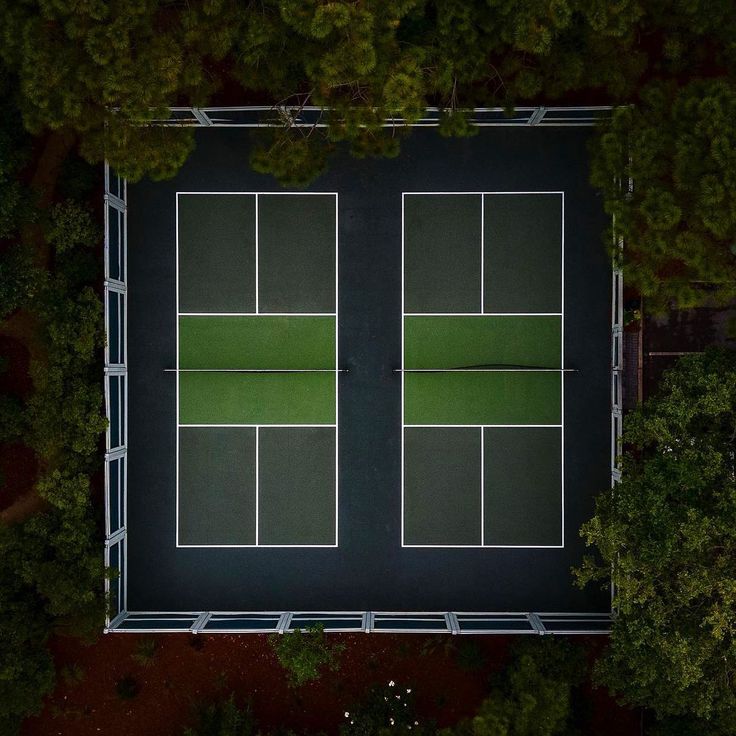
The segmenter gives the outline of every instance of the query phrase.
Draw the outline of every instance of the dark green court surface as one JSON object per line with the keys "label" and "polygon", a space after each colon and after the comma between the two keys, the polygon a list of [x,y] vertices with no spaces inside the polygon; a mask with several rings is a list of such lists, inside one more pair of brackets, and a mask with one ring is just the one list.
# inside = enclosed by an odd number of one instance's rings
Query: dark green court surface
{"label": "dark green court surface", "polygon": [[256,307],[256,242],[255,197],[238,195],[179,194],[178,199],[178,296],[179,310],[183,312],[254,312]]}
{"label": "dark green court surface", "polygon": [[457,546],[481,544],[482,498],[481,459],[481,430],[477,428],[415,428],[405,429],[405,461],[406,465],[404,505],[404,543],[408,545],[442,545]]}
{"label": "dark green court surface", "polygon": [[488,194],[484,196],[484,312],[561,312],[563,198],[561,193],[541,194],[510,194],[498,195]]}
{"label": "dark green court surface", "polygon": [[[444,139],[431,130],[415,129],[396,159],[355,160],[338,151],[330,170],[303,192],[287,191],[246,165],[254,143],[245,129],[198,130],[196,150],[174,179],[163,182],[143,181],[128,185],[127,386],[111,375],[108,388],[128,404],[128,431],[111,407],[112,438],[127,436],[125,476],[127,485],[124,599],[125,611],[203,612],[328,611],[611,612],[608,591],[574,588],[569,572],[586,553],[577,529],[593,512],[593,496],[610,484],[611,262],[600,240],[607,222],[588,177],[585,128],[483,128],[471,139]],[[108,313],[124,328],[120,309]]]}
{"label": "dark green court surface", "polygon": [[481,310],[481,259],[482,245],[481,214],[482,203],[480,196],[470,195],[434,196],[428,195],[414,196],[406,194],[404,198],[404,245],[405,312],[477,312]]}
{"label": "dark green court surface", "polygon": [[255,428],[198,428],[186,427],[179,430],[180,481],[179,486],[179,544],[211,544],[215,545],[254,544],[256,540],[256,495]]}
{"label": "dark green court surface", "polygon": [[336,223],[336,197],[329,195],[274,195],[260,194],[259,199],[259,308],[261,312],[321,312],[334,313],[336,308],[335,255]]}
{"label": "dark green court surface", "polygon": [[336,481],[335,442],[335,429],[322,427],[300,428],[264,428],[259,429],[259,543],[266,545],[333,545],[337,544],[335,485]]}
{"label": "dark green court surface", "polygon": [[563,533],[560,522],[562,511],[562,499],[561,428],[518,427],[514,428],[489,428],[484,428],[484,508],[485,540],[486,544],[509,545],[563,545]]}

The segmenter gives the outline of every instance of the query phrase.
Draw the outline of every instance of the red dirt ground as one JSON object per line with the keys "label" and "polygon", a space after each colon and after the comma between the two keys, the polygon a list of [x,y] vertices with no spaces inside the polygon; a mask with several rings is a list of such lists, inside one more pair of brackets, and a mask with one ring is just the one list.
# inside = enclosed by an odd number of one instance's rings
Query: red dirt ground
{"label": "red dirt ground", "polygon": [[[511,638],[496,636],[472,637],[485,656],[485,667],[472,673],[458,668],[455,652],[445,649],[459,640],[447,636],[430,638],[417,635],[331,635],[329,640],[339,640],[346,644],[339,673],[326,673],[320,681],[296,690],[290,689],[264,635],[197,635],[203,645],[198,649],[192,646],[193,635],[166,634],[156,637],[157,649],[153,661],[146,666],[132,659],[145,635],[111,634],[102,637],[97,644],[87,647],[70,638],[56,638],[50,643],[58,668],[76,666],[85,673],[81,682],[66,685],[63,676],[40,716],[26,721],[21,736],[88,736],[106,734],[117,736],[181,736],[184,726],[193,725],[196,705],[234,692],[237,703],[251,702],[260,728],[265,732],[284,727],[303,732],[335,734],[347,710],[361,698],[369,686],[394,680],[400,686],[413,688],[421,717],[446,727],[473,713],[487,692],[488,675],[502,667]],[[596,691],[591,700],[593,714],[588,733],[598,736],[639,736],[638,714],[618,707],[604,692]],[[140,693],[132,700],[121,700],[114,689],[118,680],[130,674],[140,683]]]}

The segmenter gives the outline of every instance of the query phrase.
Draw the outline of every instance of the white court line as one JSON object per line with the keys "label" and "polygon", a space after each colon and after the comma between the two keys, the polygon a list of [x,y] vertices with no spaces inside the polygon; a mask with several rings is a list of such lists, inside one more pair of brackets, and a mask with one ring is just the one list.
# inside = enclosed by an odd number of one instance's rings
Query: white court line
{"label": "white court line", "polygon": [[177,191],[177,195],[227,195],[250,196],[258,195],[265,196],[281,196],[285,195],[290,196],[337,196],[337,192],[294,192],[280,191],[276,192],[260,191],[201,191]]}
{"label": "white court line", "polygon": [[527,317],[540,316],[557,317],[562,316],[562,312],[461,312],[456,312],[452,313],[444,312],[413,312],[404,314],[408,317]]}
{"label": "white court line", "polygon": [[405,428],[494,428],[561,428],[562,424],[405,424]]}
{"label": "white court line", "polygon": [[485,273],[485,256],[484,252],[485,246],[485,194],[481,194],[481,216],[480,239],[480,312],[485,313],[485,297],[484,293]]}
{"label": "white court line", "polygon": [[442,545],[438,544],[432,545],[406,544],[402,544],[402,548],[425,549],[563,549],[565,545],[499,545],[495,544],[473,545]]}
{"label": "white court line", "polygon": [[216,424],[194,423],[191,424],[183,423],[178,425],[181,427],[204,428],[222,427],[223,428],[238,428],[243,427],[256,428],[260,427],[265,428],[317,428],[321,427],[330,428],[336,428],[337,424],[266,424],[262,423],[258,424]]}
{"label": "white court line", "polygon": [[401,207],[401,307],[402,311],[401,322],[401,396],[400,400],[401,424],[401,436],[400,440],[401,454],[400,462],[401,466],[400,476],[401,496],[401,546],[403,547],[405,543],[405,425],[405,357],[404,353],[405,349],[405,194],[402,192]]}
{"label": "white court line", "polygon": [[339,426],[339,381],[340,377],[339,360],[339,320],[338,316],[339,308],[339,196],[336,192],[335,197],[335,239],[334,243],[335,251],[335,302],[334,306],[335,312],[335,542],[335,546],[339,546]]}
{"label": "white court line", "polygon": [[[402,192],[402,287],[401,404],[402,431],[401,444],[401,546],[406,548],[479,549],[499,548],[516,549],[564,549],[565,533],[564,506],[565,502],[564,473],[564,285],[565,276],[564,243],[565,212],[563,191],[504,191],[500,192]],[[561,424],[511,424],[451,425],[405,424],[404,389],[405,378],[404,355],[405,321],[405,317],[435,317],[506,316],[529,317],[544,316],[561,318],[561,369],[506,369],[510,372],[556,372],[561,374]],[[484,207],[486,195],[530,195],[534,194],[561,195],[562,220],[561,303],[561,312],[500,312],[484,313]],[[535,428],[561,428],[561,474],[562,514],[561,521],[562,543],[558,545],[490,545],[484,543],[484,454],[483,441],[485,427],[498,428],[530,427]],[[465,428],[481,428],[481,545],[405,545],[404,528],[405,499],[404,474],[405,455],[404,450],[406,428],[436,428]],[[460,313],[437,312],[425,313],[405,313],[405,199],[407,195],[421,196],[426,195],[481,195],[481,311]],[[430,369],[412,369],[411,372],[437,372]]]}
{"label": "white court line", "polygon": [[485,509],[484,492],[485,472],[484,433],[485,429],[481,426],[480,431],[480,518],[481,546],[485,546]]}
{"label": "white court line", "polygon": [[176,548],[214,549],[334,549],[338,547],[338,544],[271,544],[260,543],[256,544],[178,544]]}
{"label": "white court line", "polygon": [[[292,548],[296,549],[315,548],[338,548],[339,501],[338,496],[338,390],[339,372],[338,292],[339,236],[338,213],[338,192],[244,192],[222,191],[176,191],[176,199],[176,339],[176,372],[177,376],[176,403],[177,430],[176,435],[176,548]],[[307,317],[332,317],[335,321],[335,424],[211,424],[199,423],[185,424],[179,422],[180,405],[179,386],[181,371],[179,361],[179,317],[235,317],[240,316]],[[179,544],[179,435],[181,427],[198,428],[256,428],[256,545]],[[179,195],[242,195],[255,197],[256,254],[256,312],[180,312],[179,307]],[[335,428],[335,543],[314,545],[262,544],[258,543],[259,467],[259,431],[261,427],[288,428],[315,428],[322,427]],[[258,212],[260,196],[333,196],[335,201],[335,312],[262,312],[259,308],[259,217]]]}
{"label": "white court line", "polygon": [[421,192],[419,191],[405,192],[402,194],[408,196],[443,195],[455,195],[459,196],[474,195],[537,195],[563,195],[564,191],[549,190],[551,191],[474,191],[462,192],[454,191],[450,192],[434,191]]}
{"label": "white court line", "polygon": [[258,316],[291,317],[336,317],[337,313],[317,312],[179,312],[177,316],[196,317],[254,317]]}
{"label": "white court line", "polygon": [[260,468],[259,469],[260,462],[259,454],[260,452],[260,426],[256,426],[255,429],[255,546],[258,546],[259,542],[259,502],[260,488],[259,490],[260,480],[259,476]]}
{"label": "white court line", "polygon": [[179,193],[177,192],[175,199],[175,228],[176,252],[175,257],[176,279],[176,308],[177,312],[176,325],[176,418],[177,425],[176,434],[176,518],[175,545],[179,547],[179,485],[180,481],[179,477],[180,455],[180,392],[179,367],[180,359],[179,354],[180,350],[179,341],[179,320],[178,316],[179,312]]}
{"label": "white court line", "polygon": [[[565,367],[565,319],[564,314],[565,306],[565,195],[562,191],[561,199],[562,215],[561,238],[561,321],[561,365]],[[565,421],[565,393],[564,389],[565,375],[561,375],[561,421],[562,425],[561,434],[561,544],[564,548],[565,540],[565,431],[564,427]]]}
{"label": "white court line", "polygon": [[259,195],[257,192],[255,195],[255,311],[257,315],[259,311]]}

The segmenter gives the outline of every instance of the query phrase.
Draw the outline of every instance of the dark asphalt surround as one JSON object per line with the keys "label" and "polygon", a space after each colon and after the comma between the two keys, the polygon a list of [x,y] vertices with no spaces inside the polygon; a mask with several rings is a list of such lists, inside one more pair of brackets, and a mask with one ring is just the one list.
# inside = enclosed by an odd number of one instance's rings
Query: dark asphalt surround
{"label": "dark asphalt surround", "polygon": [[[339,422],[339,545],[336,549],[176,548],[176,376],[161,370],[176,364],[175,192],[180,191],[279,191],[273,180],[247,169],[251,133],[243,129],[204,129],[197,131],[197,149],[175,180],[128,185],[129,283],[128,343],[129,355],[128,611],[232,610],[547,611],[605,612],[611,609],[608,590],[575,589],[569,567],[580,563],[585,549],[577,529],[593,513],[593,496],[610,485],[610,262],[600,236],[607,224],[598,198],[588,184],[586,142],[590,129],[486,128],[470,139],[443,139],[433,130],[415,130],[395,160],[338,160],[310,190],[339,193],[339,364],[351,371],[340,375]],[[400,437],[400,375],[392,371],[401,363],[401,203],[403,191],[530,191],[565,191],[565,361],[579,372],[565,374],[565,547],[560,549],[419,549],[401,548]]]}

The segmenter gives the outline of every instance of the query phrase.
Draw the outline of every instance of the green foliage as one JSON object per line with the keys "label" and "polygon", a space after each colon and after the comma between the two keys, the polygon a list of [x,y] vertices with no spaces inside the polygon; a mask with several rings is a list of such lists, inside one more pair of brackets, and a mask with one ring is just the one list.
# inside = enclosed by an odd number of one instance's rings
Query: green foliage
{"label": "green foliage", "polygon": [[457,644],[456,663],[460,669],[467,672],[477,672],[483,669],[486,664],[486,659],[482,649],[477,640],[462,637],[461,641]]}
{"label": "green foliage", "polygon": [[607,654],[597,666],[597,678],[631,704],[652,707],[660,717],[681,716],[711,719],[714,733],[720,724],[736,722],[736,695],[728,674],[736,667],[736,490],[733,443],[736,430],[736,353],[712,349],[704,354],[684,357],[663,379],[659,393],[626,420],[624,441],[631,448],[623,457],[622,481],[597,499],[595,515],[580,532],[599,551],[599,560],[589,559],[576,573],[580,584],[608,580],[612,574],[617,593],[617,613]]}
{"label": "green foliage", "polygon": [[270,132],[261,137],[261,141],[252,150],[250,164],[256,172],[270,174],[284,187],[305,188],[323,173],[327,166],[327,159],[330,149],[324,140],[318,136],[310,138],[297,131],[287,130],[274,133]]}
{"label": "green foliage", "polygon": [[39,617],[35,592],[15,574],[18,559],[14,553],[18,548],[18,539],[16,530],[0,524],[0,734],[14,734],[26,715],[39,712],[42,698],[53,689],[54,681],[54,669],[52,659],[45,646],[48,633],[48,621],[43,613]]}
{"label": "green foliage", "polygon": [[585,679],[586,665],[583,651],[568,641],[544,637],[531,639],[522,639],[514,644],[510,662],[502,674],[493,680],[490,694],[482,703],[476,715],[453,728],[440,731],[441,736],[570,736],[576,732],[575,692]]}
{"label": "green foliage", "polygon": [[0,251],[0,321],[31,302],[37,294],[42,285],[43,273],[35,267],[32,251],[22,243],[12,243],[5,249]]}
{"label": "green foliage", "polygon": [[57,254],[61,254],[76,248],[90,248],[100,241],[102,234],[99,227],[94,221],[89,207],[73,200],[66,200],[53,206],[50,212],[49,223],[46,230],[46,239],[49,244],[54,247]]}
{"label": "green foliage", "polygon": [[0,443],[8,443],[18,441],[24,434],[27,427],[23,404],[16,396],[0,394]]}
{"label": "green foliage", "polygon": [[15,235],[20,224],[29,221],[33,212],[31,191],[19,179],[19,175],[27,161],[29,145],[28,137],[23,134],[16,122],[13,106],[13,100],[0,94],[0,241]]}
{"label": "green foliage", "polygon": [[199,709],[198,722],[195,728],[185,729],[184,736],[253,736],[256,732],[255,723],[251,708],[248,706],[242,709],[235,704],[234,698],[232,694],[228,699],[207,705]]}
{"label": "green foliage", "polygon": [[150,666],[154,663],[156,652],[158,648],[157,641],[151,637],[145,637],[136,642],[136,651],[130,656],[133,660],[142,666],[146,667]]}
{"label": "green foliage", "polygon": [[309,628],[304,632],[299,629],[282,635],[276,634],[270,636],[269,641],[280,664],[287,672],[290,686],[298,687],[320,678],[320,670],[326,667],[334,672],[339,671],[339,656],[345,648],[345,644],[333,643],[328,643],[325,636],[323,626],[319,624]]}
{"label": "green foliage", "polygon": [[[650,308],[665,310],[671,301],[684,309],[716,298],[724,303],[736,297],[736,87],[727,79],[692,82],[679,90],[675,83],[653,85],[645,92],[641,106],[616,110],[610,123],[601,130],[592,148],[592,182],[604,192],[606,211],[615,218],[616,234],[624,238],[624,266],[627,282],[642,291]],[[629,177],[634,181],[633,193],[627,190]],[[702,289],[703,282],[712,288]]]}
{"label": "green foliage", "polygon": [[428,736],[435,732],[431,724],[426,725],[420,722],[412,689],[397,685],[393,680],[386,685],[372,688],[364,699],[345,712],[345,721],[340,728],[340,736],[381,736],[398,735]]}
{"label": "green foliage", "polygon": [[79,684],[85,680],[86,676],[86,672],[83,666],[77,663],[70,663],[62,666],[59,672],[59,676],[62,682],[68,686],[73,686]]}
{"label": "green foliage", "polygon": [[[113,115],[107,121],[106,126],[89,132],[80,140],[80,152],[88,161],[98,162],[105,158],[117,173],[131,182],[135,182],[146,176],[155,181],[171,178],[176,174],[194,149],[194,130],[190,128],[143,125],[131,125],[130,122]],[[168,118],[168,110],[160,110],[159,118]]]}

